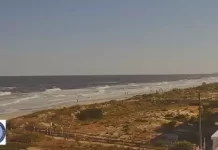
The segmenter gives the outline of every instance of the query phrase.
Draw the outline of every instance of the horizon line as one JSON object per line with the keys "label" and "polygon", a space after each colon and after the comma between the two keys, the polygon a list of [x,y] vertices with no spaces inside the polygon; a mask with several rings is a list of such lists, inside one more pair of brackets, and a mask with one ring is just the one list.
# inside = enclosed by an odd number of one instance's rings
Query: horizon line
{"label": "horizon line", "polygon": [[55,77],[60,76],[150,76],[155,75],[153,76],[162,75],[215,75],[217,74],[218,76],[218,73],[214,72],[216,73],[183,73],[167,74],[87,74],[69,75],[71,74],[65,75],[67,74],[63,75],[0,75],[0,77],[40,77],[44,76],[44,77],[48,76],[46,77],[57,76]]}

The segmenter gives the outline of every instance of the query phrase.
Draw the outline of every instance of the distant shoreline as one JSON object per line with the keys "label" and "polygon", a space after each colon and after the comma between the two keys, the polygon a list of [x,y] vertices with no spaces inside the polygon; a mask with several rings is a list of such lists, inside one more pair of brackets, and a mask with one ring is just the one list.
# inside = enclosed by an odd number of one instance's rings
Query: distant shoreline
{"label": "distant shoreline", "polygon": [[10,113],[4,114],[0,114],[0,119],[4,119],[8,120],[19,117],[21,116],[30,114],[36,112],[44,110],[55,109],[60,109],[65,107],[69,107],[77,105],[88,105],[96,103],[100,103],[107,102],[113,100],[117,100],[117,101],[121,100],[125,100],[129,98],[133,97],[135,96],[129,96],[131,97],[127,97],[119,98],[119,97],[112,99],[111,98],[107,99],[106,98],[101,100],[92,100],[86,101],[72,102],[66,103],[59,105],[55,105],[48,108],[34,110],[28,111],[21,111]]}
{"label": "distant shoreline", "polygon": [[157,76],[168,75],[166,76],[170,75],[168,76],[173,75],[218,75],[218,72],[214,72],[216,73],[183,73],[167,74],[169,73],[163,74],[97,74],[89,75],[83,74],[79,75],[81,74],[75,75],[77,74],[73,75],[0,75],[0,77],[64,77],[75,76],[73,77],[78,76],[86,76],[84,77],[89,76]]}
{"label": "distant shoreline", "polygon": [[[5,119],[9,120],[15,118],[25,115],[32,114],[30,113],[38,112],[43,110],[56,109],[60,109],[66,107],[71,107],[77,105],[83,106],[84,105],[88,105],[96,103],[102,103],[107,102],[112,100],[121,101],[119,100],[127,101],[127,100],[135,97],[136,96],[141,96],[145,94],[139,94],[137,95],[132,96],[132,95],[128,97],[128,95],[124,96],[126,97],[121,97],[113,98],[115,99],[109,98],[107,100],[107,98],[99,100],[92,100],[86,101],[72,102],[66,103],[59,105],[55,105],[48,108],[36,110],[34,111],[24,111],[5,114],[0,115],[0,119]],[[181,89],[182,90],[188,89],[190,88],[194,88],[202,86],[203,85],[199,85],[199,86],[192,87]],[[211,84],[217,83],[215,82],[213,83],[208,83]],[[166,92],[168,91],[164,91],[164,93]],[[155,93],[150,93],[152,94],[156,93],[154,92]],[[169,91],[171,91],[170,89]]]}

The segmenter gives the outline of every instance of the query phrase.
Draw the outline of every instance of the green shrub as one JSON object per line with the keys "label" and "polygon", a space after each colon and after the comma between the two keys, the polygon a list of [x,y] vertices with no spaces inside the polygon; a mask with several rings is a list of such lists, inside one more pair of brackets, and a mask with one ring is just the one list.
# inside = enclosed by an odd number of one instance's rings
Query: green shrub
{"label": "green shrub", "polygon": [[176,120],[182,122],[187,122],[188,120],[188,116],[186,115],[180,114],[182,115],[178,115],[173,118]]}
{"label": "green shrub", "polygon": [[172,132],[176,124],[176,121],[170,121],[172,122],[162,124],[162,128],[166,131],[168,132]]}
{"label": "green shrub", "polygon": [[205,82],[203,82],[202,85],[203,86],[207,85],[207,83]]}
{"label": "green shrub", "polygon": [[178,141],[177,143],[176,141],[170,149],[171,150],[193,150],[193,144],[189,142],[185,141]]}
{"label": "green shrub", "polygon": [[188,121],[189,124],[196,125],[198,122],[198,118],[194,116],[192,116]]}
{"label": "green shrub", "polygon": [[170,91],[168,92],[173,92],[178,93],[182,91],[182,90],[178,88],[174,88]]}
{"label": "green shrub", "polygon": [[211,109],[204,109],[202,115],[202,123],[205,125],[214,125],[215,123],[214,119],[213,118],[213,114],[214,114]]}
{"label": "green shrub", "polygon": [[90,109],[81,110],[80,112],[76,114],[77,119],[81,120],[82,121],[92,119],[101,119],[103,117],[103,113],[101,109],[94,108],[90,108]]}
{"label": "green shrub", "polygon": [[158,140],[155,144],[155,146],[162,147],[166,147],[167,145],[167,141],[162,140]]}

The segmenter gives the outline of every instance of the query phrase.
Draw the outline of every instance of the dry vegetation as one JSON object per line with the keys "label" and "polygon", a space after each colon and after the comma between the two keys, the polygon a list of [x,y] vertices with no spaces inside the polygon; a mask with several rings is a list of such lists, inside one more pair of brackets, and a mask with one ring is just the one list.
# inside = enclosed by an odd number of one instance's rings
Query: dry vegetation
{"label": "dry vegetation", "polygon": [[[113,100],[108,102],[96,104],[79,106],[74,106],[67,108],[45,110],[10,120],[7,125],[10,129],[8,132],[9,149],[14,149],[12,147],[19,147],[24,149],[28,147],[35,147],[47,149],[52,149],[99,150],[107,150],[111,149],[116,150],[122,150],[127,148],[116,147],[113,145],[102,145],[98,143],[81,142],[83,141],[73,140],[56,139],[54,138],[45,136],[41,134],[27,132],[17,128],[33,129],[33,127],[50,128],[52,122],[52,130],[62,130],[72,132],[78,132],[86,134],[90,134],[101,137],[113,138],[122,140],[141,141],[147,144],[147,149],[164,149],[164,147],[160,148],[153,146],[152,142],[162,135],[165,132],[172,132],[179,126],[186,124],[186,128],[190,129],[196,125],[198,108],[198,92],[201,92],[206,111],[210,107],[210,112],[206,112],[206,117],[208,120],[208,113],[211,117],[212,114],[217,112],[217,108],[212,108],[212,106],[216,106],[216,100],[218,97],[218,86],[217,82],[212,84],[204,84],[201,86],[195,88],[181,89],[174,89],[168,92],[142,95],[138,95],[129,99],[121,101],[117,101]],[[189,131],[188,136],[192,135],[194,131]],[[205,119],[205,122],[210,122]],[[182,136],[180,137],[187,138]]]}

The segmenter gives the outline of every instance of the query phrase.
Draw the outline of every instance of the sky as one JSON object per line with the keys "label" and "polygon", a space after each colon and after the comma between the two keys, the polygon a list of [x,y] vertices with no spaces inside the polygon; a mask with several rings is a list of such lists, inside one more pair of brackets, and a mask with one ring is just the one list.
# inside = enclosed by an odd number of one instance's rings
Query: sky
{"label": "sky", "polygon": [[180,1],[170,0],[68,0],[2,0],[0,3],[0,76],[39,75],[94,75],[117,74],[188,74],[209,73],[218,72],[218,1],[210,0],[182,0]]}

